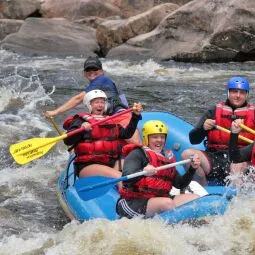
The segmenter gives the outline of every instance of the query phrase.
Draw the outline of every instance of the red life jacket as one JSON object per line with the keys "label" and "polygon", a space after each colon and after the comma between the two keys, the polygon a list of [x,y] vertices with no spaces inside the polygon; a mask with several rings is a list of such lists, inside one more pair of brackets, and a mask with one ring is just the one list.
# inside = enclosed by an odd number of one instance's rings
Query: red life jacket
{"label": "red life jacket", "polygon": [[[151,176],[145,176],[135,183],[131,184],[132,185],[123,184],[123,187],[118,190],[122,198],[128,199],[141,198],[164,197],[168,197],[170,191],[172,187],[172,182],[176,175],[176,168],[172,167],[164,170],[159,171],[155,174]],[[157,167],[176,162],[172,151],[165,149],[164,152],[166,157],[159,153],[153,151],[147,147],[142,147],[144,149],[147,156],[150,164],[156,168]],[[133,145],[133,148],[141,147],[141,146],[137,145]],[[127,145],[123,147],[128,146],[130,150],[131,145]]]}
{"label": "red life jacket", "polygon": [[[84,163],[89,162],[101,163],[106,165],[110,164],[112,159],[119,159],[121,155],[122,143],[119,139],[119,129],[117,125],[109,120],[103,124],[95,125],[90,132],[90,136],[84,136],[83,140],[78,143],[74,148],[76,155],[74,162],[80,162]],[[80,113],[82,114],[77,114],[79,117],[92,124],[98,121],[90,114],[84,113]],[[71,123],[74,118],[74,116],[67,118],[63,125],[65,129],[68,129]]]}
{"label": "red life jacket", "polygon": [[[244,107],[238,108],[234,110],[223,102],[216,105],[216,112],[215,116],[216,124],[230,130],[232,121],[239,118],[244,120],[244,124],[249,127],[254,129],[255,127],[254,119],[255,109],[253,105],[248,104]],[[218,130],[214,129],[209,131],[208,136],[208,143],[207,147],[212,148],[218,150],[224,150],[228,148],[229,138],[229,134],[225,132]],[[255,136],[243,130],[240,134],[254,141]],[[238,141],[239,147],[242,147],[248,144],[244,141],[240,139]]]}
{"label": "red life jacket", "polygon": [[251,157],[251,163],[254,167],[255,165],[255,143],[253,146]]}

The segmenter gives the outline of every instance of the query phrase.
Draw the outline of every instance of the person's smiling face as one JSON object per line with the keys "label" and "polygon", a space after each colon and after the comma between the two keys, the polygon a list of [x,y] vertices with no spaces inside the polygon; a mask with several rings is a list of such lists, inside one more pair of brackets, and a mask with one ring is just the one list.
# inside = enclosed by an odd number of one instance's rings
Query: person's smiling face
{"label": "person's smiling face", "polygon": [[93,68],[89,68],[84,71],[84,76],[90,81],[92,81],[99,76],[104,74],[104,71],[101,69]]}
{"label": "person's smiling face", "polygon": [[248,95],[247,91],[238,89],[230,89],[229,92],[228,97],[230,104],[234,106],[235,107],[240,107],[246,102]]}
{"label": "person's smiling face", "polygon": [[161,152],[165,145],[166,139],[166,135],[164,134],[151,134],[153,135],[149,135],[148,140],[148,147],[153,150],[157,152]]}

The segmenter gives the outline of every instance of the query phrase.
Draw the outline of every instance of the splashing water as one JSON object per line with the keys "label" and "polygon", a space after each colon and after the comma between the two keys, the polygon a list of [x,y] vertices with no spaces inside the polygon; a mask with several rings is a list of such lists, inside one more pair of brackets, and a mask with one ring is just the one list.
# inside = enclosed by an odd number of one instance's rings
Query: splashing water
{"label": "splashing water", "polygon": [[[56,107],[84,88],[84,79],[81,72],[83,60],[74,58],[56,59],[43,57],[31,59],[1,51],[0,60],[0,155],[1,159],[0,180],[0,255],[31,254],[61,255],[70,254],[76,255],[83,254],[157,254],[161,255],[182,254],[225,254],[254,254],[255,227],[254,223],[255,209],[254,196],[250,195],[254,190],[253,186],[245,180],[238,196],[234,199],[225,215],[206,219],[207,224],[202,224],[198,227],[188,224],[167,225],[159,220],[143,220],[138,218],[133,220],[122,219],[113,222],[102,219],[92,220],[81,224],[75,221],[70,223],[59,205],[55,191],[57,179],[60,171],[65,168],[65,163],[69,156],[65,147],[61,141],[47,155],[24,166],[19,166],[14,163],[8,152],[9,146],[14,143],[34,137],[49,137],[58,135],[51,125],[43,116],[46,106]],[[255,74],[254,69],[255,63],[219,65],[218,64],[204,65],[178,64],[173,62],[162,64],[151,60],[135,63],[113,60],[103,60],[103,65],[108,74],[112,77],[131,101],[141,101],[146,105],[148,110],[166,110],[178,115],[194,124],[203,111],[217,100],[225,98],[225,89],[222,85],[228,76],[239,74],[249,76],[254,87]],[[64,117],[60,115],[58,124],[63,122]],[[254,97],[251,92],[250,101]]]}

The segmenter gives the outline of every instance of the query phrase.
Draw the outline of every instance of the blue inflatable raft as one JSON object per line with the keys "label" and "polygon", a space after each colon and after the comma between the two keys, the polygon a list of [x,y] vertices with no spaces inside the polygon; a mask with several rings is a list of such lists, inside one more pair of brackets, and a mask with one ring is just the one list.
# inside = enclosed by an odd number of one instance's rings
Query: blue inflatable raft
{"label": "blue inflatable raft", "polygon": [[[98,218],[105,218],[111,220],[116,220],[120,218],[115,211],[116,203],[119,197],[117,190],[114,185],[102,195],[92,198],[94,199],[83,200],[79,195],[74,184],[77,180],[74,176],[74,170],[71,156],[66,170],[62,172],[59,178],[57,190],[60,203],[66,213],[70,219],[75,219],[82,221]],[[197,219],[213,215],[220,215],[225,212],[231,199],[235,194],[235,190],[222,186],[209,186],[205,188],[209,195],[204,196],[178,207],[173,210],[159,214],[158,216],[168,223],[174,223],[182,221]],[[181,153],[185,148],[194,147],[200,149],[205,149],[202,144],[196,146],[189,144],[188,134],[192,127],[193,126],[180,118],[172,114],[165,112],[146,112],[142,113],[143,119],[139,124],[139,130],[147,120],[162,120],[168,127],[168,133],[166,147],[171,149],[174,153],[177,161],[181,161]],[[177,170],[182,174],[185,170],[181,166],[177,166]]]}

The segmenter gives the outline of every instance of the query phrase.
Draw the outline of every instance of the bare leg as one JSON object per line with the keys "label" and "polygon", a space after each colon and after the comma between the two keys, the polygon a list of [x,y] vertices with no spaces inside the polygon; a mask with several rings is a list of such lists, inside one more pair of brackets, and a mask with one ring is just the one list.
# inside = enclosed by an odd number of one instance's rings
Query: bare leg
{"label": "bare leg", "polygon": [[232,163],[230,165],[230,169],[231,173],[244,173],[248,166],[248,162],[244,162],[240,163],[234,163],[236,164]]}
{"label": "bare leg", "polygon": [[[120,159],[122,160],[118,160],[115,162],[114,169],[120,172],[121,174],[123,167],[124,163],[124,159]],[[122,188],[122,182],[119,182],[118,184],[118,188]]]}
{"label": "bare leg", "polygon": [[198,195],[194,194],[182,194],[174,197],[174,199],[163,197],[157,197],[149,199],[147,206],[146,212],[146,216],[151,217],[157,214],[174,209],[175,207],[183,204],[195,199],[199,197]]}
{"label": "bare leg", "polygon": [[[193,180],[197,181],[199,183],[204,186],[208,184],[206,177],[206,176],[210,171],[210,164],[207,158],[203,152],[199,150],[193,149],[186,149],[188,150],[184,150],[181,156],[182,156],[182,159],[187,159],[189,158],[196,153],[197,154],[198,154],[201,160],[201,164],[199,168],[197,170],[193,178]],[[190,164],[186,164],[184,167],[187,172],[188,168],[189,170]]]}
{"label": "bare leg", "polygon": [[146,216],[151,217],[155,215],[156,214],[173,209],[175,206],[175,204],[173,200],[169,198],[165,197],[157,197],[149,199],[147,206],[146,212]]}
{"label": "bare leg", "polygon": [[79,177],[96,176],[105,176],[110,177],[117,178],[121,177],[121,172],[115,169],[104,165],[97,164],[94,164],[87,166],[82,169],[80,173]]}
{"label": "bare leg", "polygon": [[179,194],[181,195],[176,195],[173,200],[174,200],[176,206],[179,206],[195,199],[199,197],[199,195],[195,194]]}
{"label": "bare leg", "polygon": [[242,186],[244,182],[243,173],[247,170],[248,166],[248,162],[244,162],[240,163],[231,163],[230,166],[230,173],[229,180],[231,181],[231,185],[234,185],[236,187],[240,187]]}

